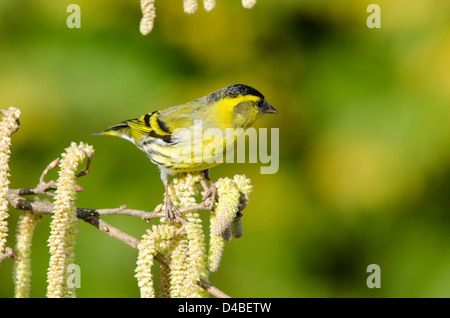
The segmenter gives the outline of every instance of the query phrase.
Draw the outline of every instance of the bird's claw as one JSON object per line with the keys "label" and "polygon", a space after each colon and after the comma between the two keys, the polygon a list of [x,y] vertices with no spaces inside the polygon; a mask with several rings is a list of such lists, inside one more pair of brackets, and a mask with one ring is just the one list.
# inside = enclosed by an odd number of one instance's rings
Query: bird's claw
{"label": "bird's claw", "polygon": [[165,216],[166,220],[169,220],[172,224],[178,215],[179,218],[180,217],[182,217],[180,211],[177,209],[169,198],[166,198],[165,207]]}
{"label": "bird's claw", "polygon": [[217,197],[217,188],[214,183],[215,182],[210,181],[210,186],[208,190],[205,194],[202,199],[204,202],[209,196],[210,198],[210,203],[208,207],[209,212],[210,211],[212,210]]}

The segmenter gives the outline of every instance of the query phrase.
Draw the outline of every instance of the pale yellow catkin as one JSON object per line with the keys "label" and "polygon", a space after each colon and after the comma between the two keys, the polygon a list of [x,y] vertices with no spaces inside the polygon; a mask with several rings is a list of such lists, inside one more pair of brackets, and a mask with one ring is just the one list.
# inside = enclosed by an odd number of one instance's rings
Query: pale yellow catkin
{"label": "pale yellow catkin", "polygon": [[[177,228],[176,226],[165,221],[162,221],[158,226],[154,227],[154,233],[158,232],[157,236],[161,236],[161,239],[157,243],[157,250],[164,255],[168,255],[172,246],[175,235]],[[162,298],[170,298],[170,268],[164,264],[160,264],[159,296]]]}
{"label": "pale yellow catkin", "polygon": [[[235,175],[233,179],[240,192],[241,196],[240,195],[239,212],[243,211],[246,207],[249,201],[249,197],[253,190],[253,186],[251,184],[251,180],[244,175]],[[231,233],[234,238],[240,238],[243,234],[242,213],[237,213],[236,217],[233,221],[230,226]]]}
{"label": "pale yellow catkin", "polygon": [[[197,284],[200,279],[207,279],[206,245],[199,213],[194,211],[185,213],[184,217],[187,222],[184,228],[186,235],[188,252],[186,262],[187,264],[185,280],[185,292],[188,297],[205,297],[209,294]],[[194,174],[188,173],[181,175],[173,180],[173,185],[175,196],[178,199],[180,208],[188,207],[196,204],[196,198],[201,178],[200,174],[196,173]]]}
{"label": "pale yellow catkin", "polygon": [[254,8],[252,7],[256,4],[257,0],[242,0],[242,4],[244,8],[249,9]]}
{"label": "pale yellow catkin", "polygon": [[[152,30],[154,25],[154,21],[156,16],[155,9],[155,0],[141,0],[140,2],[142,14],[143,16],[140,22],[140,32],[143,36],[149,34]],[[197,0],[183,0],[183,9],[185,13],[190,14],[194,14],[198,8],[198,4]],[[215,8],[216,4],[216,0],[203,0],[203,6],[206,11],[211,11]],[[256,0],[242,0],[242,4],[245,9],[250,9],[256,4]]]}
{"label": "pale yellow catkin", "polygon": [[[166,223],[162,223],[158,225],[153,225],[152,230],[147,230],[147,233],[143,237],[138,246],[138,257],[135,277],[136,277],[139,285],[141,298],[154,298],[155,296],[153,281],[152,267],[154,262],[154,258],[157,252],[165,253],[169,250],[172,240],[174,237],[176,229],[174,225],[170,225]],[[162,297],[167,297],[169,288],[164,286],[161,291]],[[164,277],[163,280],[168,278]]]}
{"label": "pale yellow catkin", "polygon": [[187,270],[187,288],[189,297],[194,298],[200,298],[207,297],[208,293],[197,284],[201,278],[202,279],[207,280],[208,276],[207,268],[206,249],[205,241],[202,228],[199,217],[195,222],[192,222],[192,216],[190,223],[187,223],[185,227],[188,243],[188,256],[187,261],[188,265]]}
{"label": "pale yellow catkin", "polygon": [[214,213],[211,213],[210,218],[210,238],[208,258],[208,267],[211,272],[217,271],[220,265],[223,254],[225,241],[230,241],[232,237],[232,233],[230,227],[233,221],[236,217],[240,201],[240,193],[235,183],[235,181],[227,178],[217,180],[216,184],[218,196],[218,202]]}
{"label": "pale yellow catkin", "polygon": [[188,297],[186,286],[186,281],[187,265],[188,246],[186,236],[184,233],[177,236],[174,241],[172,249],[170,255],[171,262],[170,269],[170,298],[184,298]]}
{"label": "pale yellow catkin", "polygon": [[196,11],[198,7],[197,0],[183,0],[183,6],[185,13],[190,14],[194,14]]}
{"label": "pale yellow catkin", "polygon": [[207,262],[209,271],[213,272],[217,271],[220,265],[224,249],[225,242],[222,236],[213,235],[213,230],[215,226],[216,222],[216,216],[215,212],[211,212],[210,217],[210,237],[208,255]]}
{"label": "pale yellow catkin", "polygon": [[14,264],[13,270],[14,292],[15,298],[29,298],[30,296],[32,271],[31,266],[31,255],[32,251],[31,248],[34,229],[38,221],[42,218],[41,215],[30,212],[24,211],[20,217],[17,226],[15,251],[17,256],[17,258]]}
{"label": "pale yellow catkin", "polygon": [[143,16],[140,23],[140,31],[142,35],[146,35],[150,33],[152,31],[154,24],[154,22],[156,15],[154,0],[141,0],[140,3]]}
{"label": "pale yellow catkin", "polygon": [[138,282],[138,286],[140,289],[140,294],[141,298],[155,298],[155,292],[153,284],[153,280],[152,269],[154,257],[156,253],[156,249],[155,236],[152,231],[148,230],[147,233],[143,237],[138,246],[138,254],[137,267],[135,271],[136,273],[135,277],[137,278]]}
{"label": "pale yellow catkin", "polygon": [[222,236],[227,230],[236,216],[238,209],[240,201],[240,193],[234,181],[228,178],[220,179],[216,184],[218,192],[218,202],[216,210],[216,223],[213,229],[213,235]]}
{"label": "pale yellow catkin", "polygon": [[235,175],[233,179],[241,194],[239,206],[239,211],[243,211],[246,207],[248,203],[250,194],[253,192],[253,187],[251,184],[251,179],[248,178],[244,175]]}
{"label": "pale yellow catkin", "polygon": [[18,127],[17,121],[20,115],[20,110],[14,107],[10,107],[7,111],[2,111],[3,115],[3,118],[0,124],[0,256],[4,251],[6,246],[8,231],[8,225],[7,218],[9,217],[8,210],[8,203],[7,198],[9,190],[9,164],[11,140],[11,135]]}
{"label": "pale yellow catkin", "polygon": [[160,264],[160,275],[159,292],[160,298],[170,298],[170,268],[163,264]]}
{"label": "pale yellow catkin", "polygon": [[209,12],[210,11],[212,11],[215,7],[216,5],[216,1],[214,0],[203,0],[204,9]]}
{"label": "pale yellow catkin", "polygon": [[82,143],[79,145],[73,143],[65,151],[59,164],[60,168],[53,213],[51,225],[50,236],[48,240],[50,251],[50,259],[47,277],[48,286],[47,289],[47,297],[51,298],[60,297],[75,297],[75,284],[70,285],[68,283],[70,273],[68,267],[74,263],[75,255],[74,251],[77,237],[77,226],[78,220],[76,214],[77,210],[74,202],[76,197],[76,172],[77,168],[86,157],[88,155],[92,155],[94,151],[92,146]]}

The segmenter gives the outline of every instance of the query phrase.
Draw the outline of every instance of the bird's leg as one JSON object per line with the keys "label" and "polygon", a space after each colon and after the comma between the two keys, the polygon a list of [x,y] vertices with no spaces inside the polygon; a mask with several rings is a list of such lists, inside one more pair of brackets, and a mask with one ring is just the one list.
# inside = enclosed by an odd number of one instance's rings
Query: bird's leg
{"label": "bird's leg", "polygon": [[161,171],[161,178],[163,182],[165,189],[165,218],[171,222],[172,223],[174,222],[175,218],[176,218],[175,213],[181,218],[181,214],[177,208],[175,207],[170,198],[168,188],[168,177],[167,173],[162,170]]}
{"label": "bird's leg", "polygon": [[209,196],[211,199],[211,201],[209,207],[207,208],[211,211],[216,200],[217,194],[217,189],[214,182],[210,179],[209,173],[209,169],[203,171],[204,179],[205,179],[210,182],[210,186],[208,190],[205,194],[202,199],[203,201],[207,199]]}

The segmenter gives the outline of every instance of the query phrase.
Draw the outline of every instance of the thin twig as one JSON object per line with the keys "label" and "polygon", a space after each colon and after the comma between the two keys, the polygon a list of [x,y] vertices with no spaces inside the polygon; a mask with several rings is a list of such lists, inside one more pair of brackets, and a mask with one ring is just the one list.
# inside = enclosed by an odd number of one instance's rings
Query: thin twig
{"label": "thin twig", "polygon": [[1,254],[0,255],[0,264],[4,259],[11,258],[17,259],[17,256],[14,250],[11,248],[7,246],[5,248],[5,253]]}
{"label": "thin twig", "polygon": [[90,170],[89,171],[90,166],[94,153],[94,151],[90,152],[88,152],[83,149],[81,149],[86,155],[87,160],[86,161],[85,167],[76,175],[76,178],[79,178],[88,174]]}
{"label": "thin twig", "polygon": [[231,297],[219,289],[212,285],[208,282],[201,279],[202,280],[199,280],[197,284],[202,288],[206,290],[213,295],[218,298],[231,298]]}
{"label": "thin twig", "polygon": [[[45,214],[52,213],[52,211],[48,210],[48,206],[42,204],[43,200],[36,198],[32,200],[26,199],[21,196],[43,194],[38,188],[26,188],[24,189],[10,189],[8,199],[11,205],[15,207],[19,206],[23,207],[17,209],[37,212]],[[143,210],[129,209],[124,204],[118,208],[100,209],[85,209],[79,208],[79,210],[85,210],[94,211],[99,215],[125,215],[138,217],[144,220],[151,220],[149,219],[164,217],[166,213],[162,212],[162,204],[160,204],[151,212]],[[199,210],[206,210],[206,208],[210,202],[209,197],[208,199],[200,203],[184,208],[179,208],[180,213],[182,214]]]}
{"label": "thin twig", "polygon": [[50,170],[54,169],[58,166],[60,159],[61,158],[56,158],[58,159],[53,160],[44,170],[40,177],[39,182],[39,184],[43,184],[47,182],[44,181],[45,176],[47,175]]}

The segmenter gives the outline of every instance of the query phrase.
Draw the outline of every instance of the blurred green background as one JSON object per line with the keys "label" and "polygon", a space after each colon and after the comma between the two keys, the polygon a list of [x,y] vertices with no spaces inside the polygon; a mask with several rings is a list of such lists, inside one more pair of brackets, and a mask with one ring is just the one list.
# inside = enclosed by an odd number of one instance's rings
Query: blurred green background
{"label": "blurred green background", "polygon": [[[216,8],[207,14],[201,5],[194,15],[184,14],[181,1],[156,0],[156,19],[153,31],[145,37],[139,33],[140,10],[139,1],[76,0],[81,9],[81,29],[66,28],[67,6],[74,1],[2,0],[0,4],[0,108],[7,109],[11,104],[21,109],[21,128],[14,136],[10,163],[12,188],[35,187],[43,168],[74,141],[91,143],[96,150],[90,174],[78,181],[85,191],[78,194],[77,207],[112,208],[125,204],[130,208],[150,210],[162,201],[163,189],[157,168],[128,141],[90,135],[120,121],[168,106],[186,102],[232,83],[245,83],[259,89],[278,111],[278,115],[262,117],[256,127],[280,128],[280,163],[278,173],[270,175],[260,175],[260,164],[225,164],[211,170],[212,179],[244,173],[253,180],[254,190],[244,216],[244,237],[227,242],[220,270],[209,277],[212,283],[233,297],[450,297],[450,24],[450,2],[441,0],[377,1],[381,8],[381,29],[368,29],[366,7],[374,1],[260,0],[252,10],[244,9],[238,0],[217,0]],[[77,297],[140,297],[134,273],[137,254],[135,250],[80,221],[75,262],[81,266],[81,288],[77,290]],[[49,256],[47,244],[50,216],[38,224],[33,241],[31,297],[45,297]],[[139,238],[148,226],[146,222],[127,216],[108,216],[104,220]],[[13,297],[13,287],[11,275],[13,260],[2,261],[0,269],[0,297]],[[381,289],[369,289],[366,285],[368,264],[378,264],[381,269]],[[14,246],[15,225],[19,212],[11,211],[8,244]],[[48,178],[57,178],[54,170]]]}

